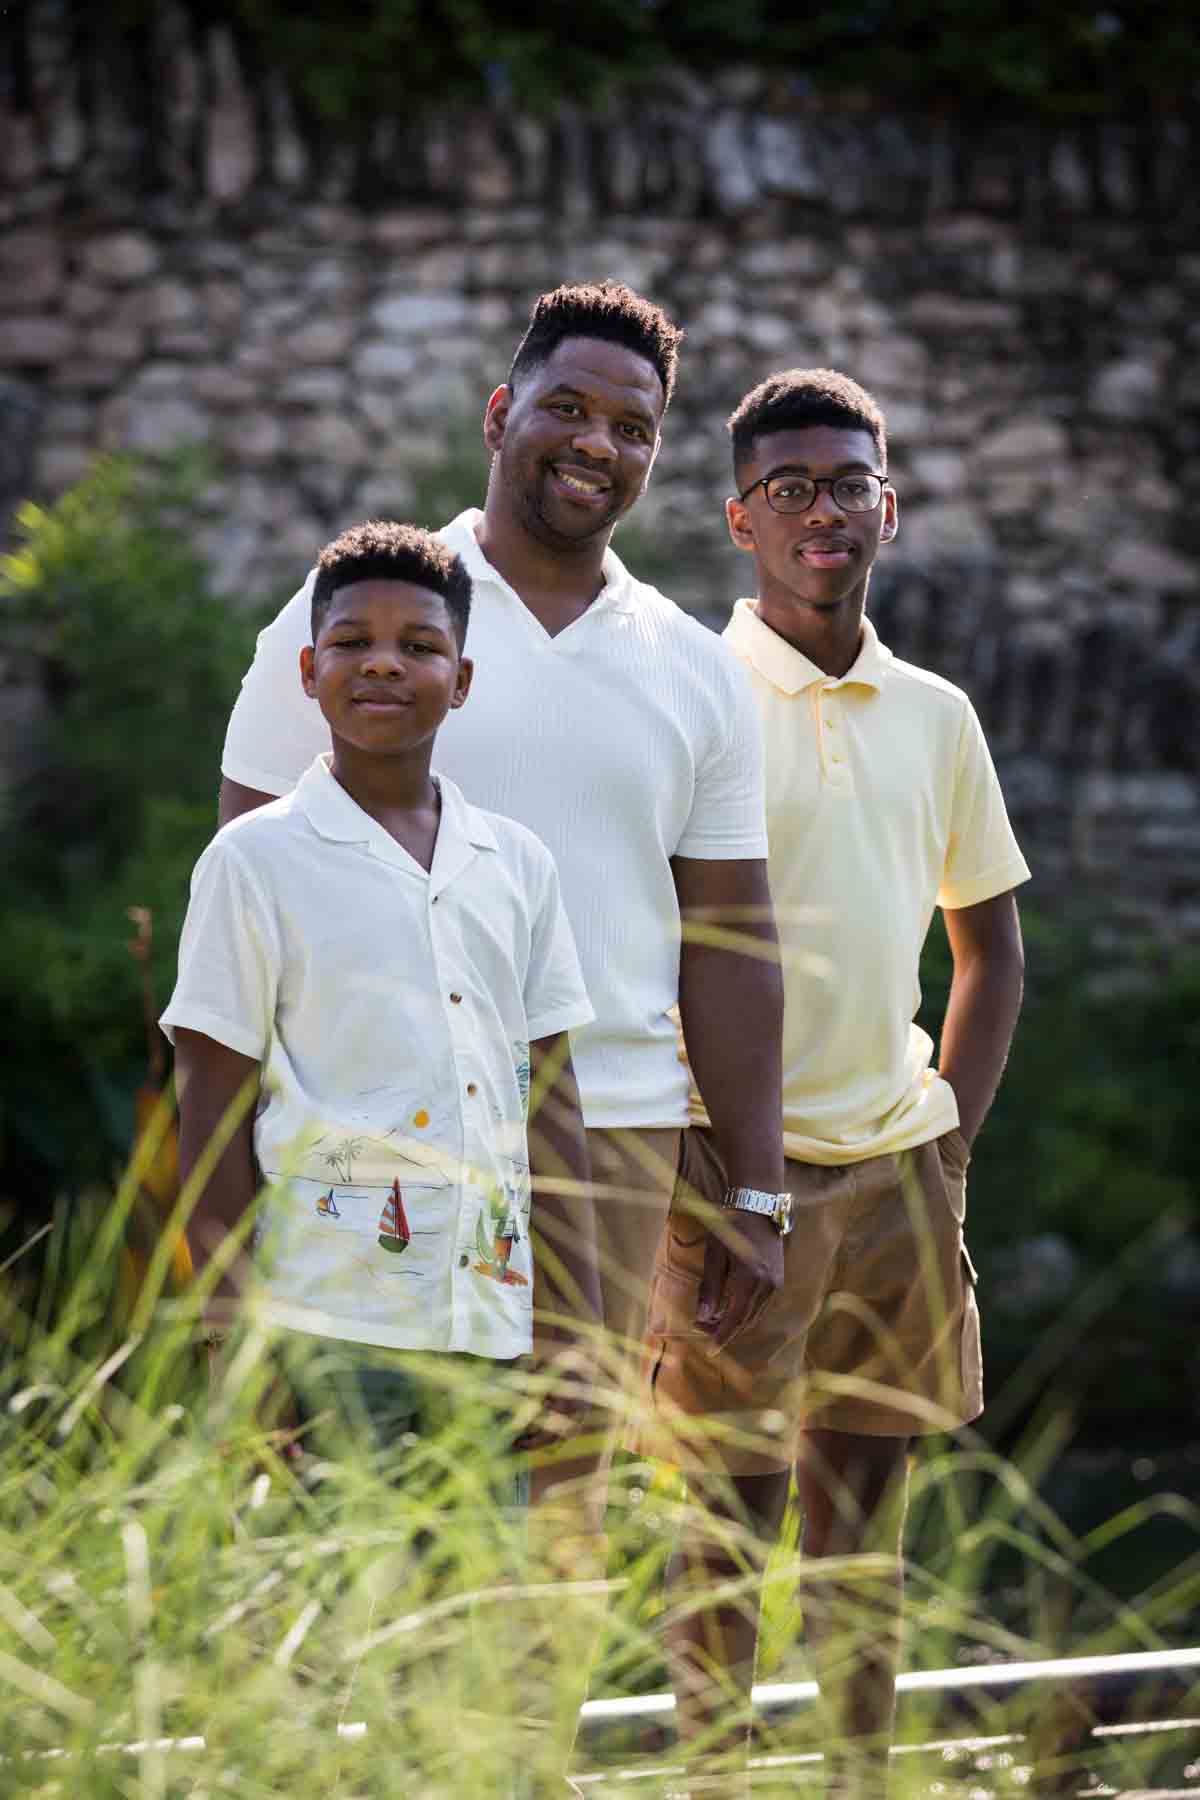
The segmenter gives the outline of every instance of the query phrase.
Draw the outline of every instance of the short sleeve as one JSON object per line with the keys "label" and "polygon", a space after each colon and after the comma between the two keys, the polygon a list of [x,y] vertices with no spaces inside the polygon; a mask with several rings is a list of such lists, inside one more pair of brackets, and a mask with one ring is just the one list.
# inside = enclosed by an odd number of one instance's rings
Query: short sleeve
{"label": "short sleeve", "polygon": [[674,854],[699,860],[748,860],[767,857],[763,746],[760,719],[747,676],[718,639],[714,643],[723,665],[720,698],[720,726],[698,770],[690,815]]}
{"label": "short sleeve", "polygon": [[277,938],[265,899],[223,833],[218,835],[196,864],[179,950],[176,988],[159,1024],[172,1043],[176,1026],[198,1031],[242,1054],[264,1061],[272,1032],[279,967]]}
{"label": "short sleeve", "polygon": [[531,872],[532,906],[530,954],[525,978],[524,999],[529,1038],[535,1040],[588,1024],[595,1017],[583,979],[574,938],[561,899],[557,868],[548,849],[536,842],[537,855]]}
{"label": "short sleeve", "polygon": [[1011,828],[999,782],[979,721],[969,702],[964,708],[957,752],[949,838],[938,904],[952,910],[974,905],[1007,891],[1029,879],[1030,872]]}
{"label": "short sleeve", "polygon": [[311,572],[300,589],[258,637],[254,659],[244,678],[229,720],[222,759],[222,775],[245,786],[277,796],[291,791],[317,755],[330,749],[329,730],[317,704],[303,692],[299,670],[299,653],[311,640],[311,589],[316,571]]}

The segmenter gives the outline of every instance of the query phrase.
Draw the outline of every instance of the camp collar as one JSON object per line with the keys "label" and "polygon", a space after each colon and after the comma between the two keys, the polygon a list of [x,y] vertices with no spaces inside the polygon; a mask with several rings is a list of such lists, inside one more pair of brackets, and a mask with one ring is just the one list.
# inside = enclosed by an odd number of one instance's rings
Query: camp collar
{"label": "camp collar", "polygon": [[[331,772],[332,752],[318,755],[295,789],[296,800],[316,832],[329,841],[362,844],[383,861],[409,872],[426,873],[401,845],[343,789]],[[472,860],[477,850],[496,851],[499,845],[487,817],[466,801],[455,783],[443,774],[434,775],[441,797],[441,812],[433,861],[428,876],[435,889],[439,889]]]}
{"label": "camp collar", "polygon": [[883,688],[892,654],[881,642],[869,618],[863,617],[860,649],[854,663],[844,676],[834,679],[762,621],[757,614],[755,600],[745,598],[738,601],[723,635],[737,654],[780,691],[793,695],[819,682],[833,686],[862,685],[878,692]]}

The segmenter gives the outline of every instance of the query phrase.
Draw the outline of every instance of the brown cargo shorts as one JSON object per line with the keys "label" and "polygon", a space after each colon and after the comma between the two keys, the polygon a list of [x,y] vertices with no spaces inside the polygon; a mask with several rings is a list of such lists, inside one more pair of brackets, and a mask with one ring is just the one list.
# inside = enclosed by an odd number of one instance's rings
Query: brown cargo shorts
{"label": "brown cargo shorts", "polygon": [[963,1238],[968,1147],[959,1130],[907,1150],[834,1168],[788,1161],[786,1179],[794,1200],[794,1228],[785,1240],[785,1283],[721,1352],[694,1326],[709,1231],[694,1204],[719,1205],[727,1182],[707,1131],[693,1127],[683,1135],[677,1179],[651,1285],[638,1422],[627,1438],[628,1447],[690,1469],[714,1469],[732,1475],[769,1473],[791,1465],[806,1427],[892,1437],[943,1432],[976,1418],[984,1407],[976,1278]]}

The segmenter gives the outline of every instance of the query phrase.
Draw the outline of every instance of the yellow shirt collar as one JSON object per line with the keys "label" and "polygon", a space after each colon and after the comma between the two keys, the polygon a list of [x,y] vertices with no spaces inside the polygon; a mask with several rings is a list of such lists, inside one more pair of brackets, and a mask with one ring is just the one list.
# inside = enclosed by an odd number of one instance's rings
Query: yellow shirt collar
{"label": "yellow shirt collar", "polygon": [[[754,599],[743,598],[737,602],[724,635],[734,652],[778,689],[787,694],[795,694],[814,684],[826,682],[830,679],[819,667],[764,623],[758,616]],[[877,691],[882,690],[891,653],[881,642],[869,618],[864,616],[862,639],[857,659],[837,685],[862,685]]]}

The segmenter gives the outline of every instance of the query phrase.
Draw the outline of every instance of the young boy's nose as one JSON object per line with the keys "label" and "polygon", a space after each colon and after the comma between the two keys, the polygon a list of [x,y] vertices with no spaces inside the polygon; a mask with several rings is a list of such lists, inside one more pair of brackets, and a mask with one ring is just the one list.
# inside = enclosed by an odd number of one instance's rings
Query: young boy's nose
{"label": "young boy's nose", "polygon": [[396,647],[383,644],[374,644],[363,658],[362,668],[364,672],[374,674],[397,675],[404,671],[404,658]]}

